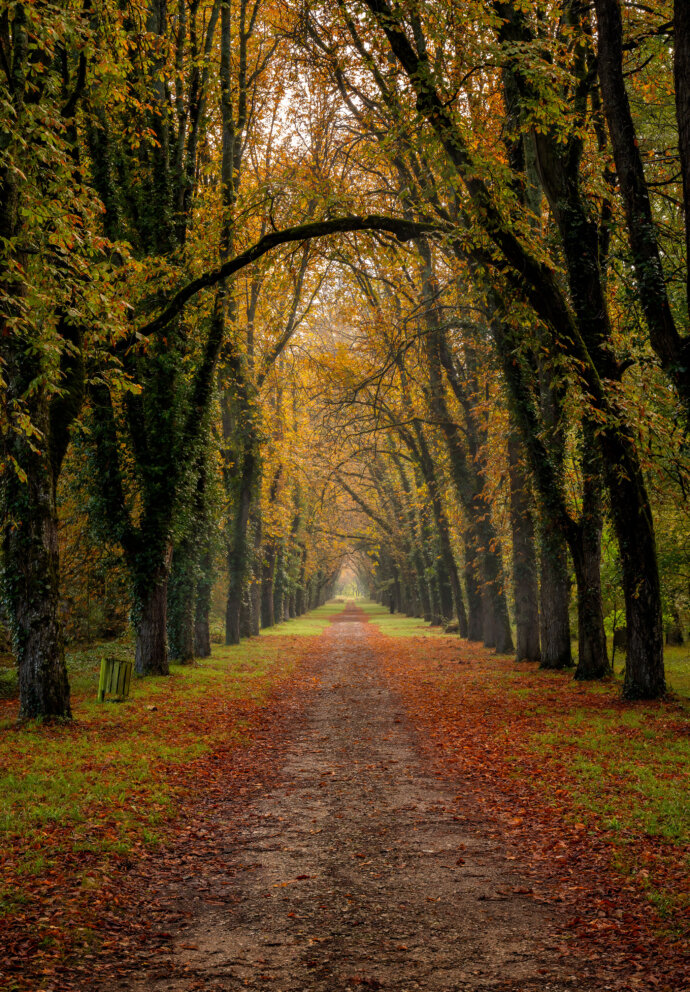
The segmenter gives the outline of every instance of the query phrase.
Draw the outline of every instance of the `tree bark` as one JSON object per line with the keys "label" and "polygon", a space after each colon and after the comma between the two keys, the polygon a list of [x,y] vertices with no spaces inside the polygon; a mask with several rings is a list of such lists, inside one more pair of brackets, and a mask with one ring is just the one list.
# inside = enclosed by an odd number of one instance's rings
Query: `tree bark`
{"label": "tree bark", "polygon": [[194,660],[194,638],[196,603],[196,564],[194,560],[196,549],[192,540],[185,537],[173,553],[172,567],[167,590],[167,626],[169,658],[184,663]]}
{"label": "tree bark", "polygon": [[[650,333],[650,342],[664,369],[675,383],[685,407],[686,415],[690,418],[690,338],[680,338],[669,301],[647,183],[626,87],[623,68],[623,36],[620,0],[596,0],[598,39],[597,65],[605,113],[611,138],[616,169],[622,195],[636,278],[637,293]],[[686,247],[690,246],[688,218],[690,203],[690,42],[690,15],[687,2],[676,2],[674,23],[676,108],[679,131],[679,147],[686,214]]]}
{"label": "tree bark", "polygon": [[249,638],[253,636],[254,623],[253,612],[253,601],[251,595],[251,589],[250,585],[246,585],[243,590],[242,602],[241,604],[239,621],[240,639]]}
{"label": "tree bark", "polygon": [[276,557],[276,562],[274,570],[273,588],[274,604],[273,612],[274,618],[274,623],[281,623],[284,619],[285,574],[285,545],[281,544]]}
{"label": "tree bark", "polygon": [[468,603],[468,637],[470,641],[480,642],[483,638],[484,625],[479,556],[477,548],[477,541],[473,526],[471,525],[466,528],[464,535],[465,559],[464,577]]}
{"label": "tree bark", "polygon": [[261,624],[261,606],[262,602],[261,585],[261,571],[263,566],[261,554],[262,530],[262,522],[260,500],[260,494],[256,494],[254,513],[252,567],[252,573],[248,593],[251,606],[251,636],[259,636]]}
{"label": "tree bark", "polygon": [[225,624],[225,645],[235,645],[240,643],[241,637],[241,621],[242,599],[244,580],[244,572],[243,563],[237,559],[237,553],[233,548],[232,557],[228,557],[228,587],[226,601]]}
{"label": "tree bark", "polygon": [[578,660],[575,672],[575,678],[581,680],[590,680],[599,679],[611,674],[611,667],[608,660],[606,640],[603,622],[600,575],[600,542],[594,534],[588,539],[583,537],[581,552],[573,555],[577,586],[578,626]]}
{"label": "tree bark", "polygon": [[212,583],[211,579],[212,569],[212,563],[210,554],[204,554],[201,560],[199,580],[197,584],[197,593],[195,611],[194,634],[194,652],[196,657],[201,658],[211,657],[210,618]]}
{"label": "tree bark", "polygon": [[[42,437],[33,445],[11,413],[3,427],[2,532],[2,585],[18,669],[21,719],[71,718],[70,695],[59,612],[59,558],[56,501],[57,482],[71,424],[81,402],[82,389],[76,409],[60,417],[61,433],[50,429],[56,426],[51,414],[62,401],[51,404],[43,380],[48,372],[23,317],[27,307],[24,277],[29,260],[19,241],[32,242],[31,232],[26,227],[24,186],[29,181],[12,160],[17,151],[16,138],[22,136],[30,63],[40,66],[45,52],[31,50],[27,12],[23,3],[14,7],[11,27],[5,8],[3,48],[6,85],[3,98],[16,126],[16,135],[1,135],[3,154],[0,166],[0,241],[3,245],[0,277],[0,364],[2,368],[4,417],[14,406],[19,413],[25,408],[33,426],[39,430]],[[77,398],[68,379],[62,383],[67,401]],[[60,366],[63,371],[66,354],[61,355]]]}
{"label": "tree bark", "polygon": [[225,641],[227,645],[238,644],[241,638],[241,615],[249,564],[250,552],[247,532],[250,510],[254,493],[255,475],[258,468],[255,454],[249,447],[245,447],[240,479],[236,481],[236,500],[227,557],[228,567],[228,586],[226,606],[226,630]]}
{"label": "tree bark", "polygon": [[139,583],[139,588],[135,588],[135,624],[136,630],[135,671],[141,675],[169,675],[166,632],[167,622],[167,589],[169,566],[166,562],[152,572],[148,581]]}
{"label": "tree bark", "polygon": [[[690,301],[690,10],[685,0],[674,0],[674,75],[676,110],[679,138],[679,151],[682,175],[686,247],[687,295]],[[686,377],[690,383],[690,362],[688,354],[690,343],[686,337],[684,346],[685,354]],[[688,407],[690,411],[690,388],[688,394]]]}
{"label": "tree bark", "polygon": [[549,527],[544,520],[540,530],[540,618],[541,668],[555,670],[568,668],[573,665],[569,614],[570,586],[568,571],[566,543],[562,533]]}
{"label": "tree bark", "polygon": [[262,564],[261,587],[261,626],[265,629],[273,626],[275,622],[274,605],[274,574],[276,562],[276,545],[271,541],[264,552],[264,560]]}
{"label": "tree bark", "polygon": [[393,461],[396,467],[403,491],[402,508],[407,522],[407,526],[410,536],[410,546],[411,562],[416,583],[418,598],[423,619],[427,622],[431,621],[432,612],[431,599],[420,535],[421,523],[412,500],[410,483],[402,463],[398,456],[393,456]]}
{"label": "tree bark", "polygon": [[441,613],[440,592],[436,567],[432,549],[434,545],[434,531],[429,518],[429,511],[428,506],[424,505],[420,509],[421,537],[421,544],[425,565],[425,572],[429,589],[430,607],[431,612],[429,622],[433,626],[441,626],[442,622]]}
{"label": "tree bark", "polygon": [[[24,483],[9,469],[5,481],[4,499],[13,516],[11,525],[5,527],[3,539],[3,583],[14,651],[18,667],[21,719],[71,718],[70,694],[59,613],[59,567],[57,517],[50,465],[36,465],[31,468]],[[45,455],[29,451],[27,441],[15,436],[13,443],[15,455],[26,446],[20,465],[47,460]]]}
{"label": "tree bark", "polygon": [[450,575],[446,567],[445,555],[437,552],[435,567],[438,580],[438,584],[440,596],[440,622],[444,626],[451,622],[454,616],[453,588],[450,579]]}
{"label": "tree bark", "polygon": [[419,466],[429,494],[429,500],[438,541],[438,552],[435,558],[435,567],[438,580],[439,602],[439,623],[444,626],[452,621],[455,615],[458,619],[461,636],[466,637],[468,628],[466,610],[451,540],[450,530],[446,513],[442,502],[436,470],[420,425],[416,420],[414,424],[418,448]]}
{"label": "tree bark", "polygon": [[579,654],[575,677],[581,680],[599,679],[611,674],[611,667],[608,659],[601,590],[601,539],[603,526],[600,464],[595,444],[595,435],[591,424],[586,422],[583,426],[583,451],[581,460],[584,477],[582,507],[579,529],[580,541],[573,541],[573,559],[577,581]]}
{"label": "tree bark", "polygon": [[[483,636],[485,645],[496,649],[497,653],[512,653],[514,648],[508,612],[501,547],[496,538],[490,540],[486,532],[488,520],[480,524],[482,544],[482,594]],[[488,507],[483,516],[488,515]],[[494,534],[493,525],[490,532]]]}
{"label": "tree bark", "polygon": [[300,559],[297,586],[296,587],[295,610],[297,616],[301,616],[306,612],[305,589],[305,579],[307,556],[308,553],[306,545],[302,544],[300,547]]}
{"label": "tree bark", "polygon": [[661,697],[665,691],[665,678],[663,658],[663,628],[658,568],[652,518],[644,488],[640,489],[636,472],[631,478],[621,478],[619,474],[619,461],[615,460],[615,449],[603,457],[610,488],[615,484],[620,496],[611,506],[620,551],[628,637],[628,646],[623,693],[628,699],[652,699]]}
{"label": "tree bark", "polygon": [[539,630],[539,601],[538,572],[535,543],[535,530],[528,484],[522,464],[520,441],[512,429],[508,438],[508,448],[510,491],[510,513],[513,543],[513,582],[516,620],[516,661],[539,661],[541,657]]}

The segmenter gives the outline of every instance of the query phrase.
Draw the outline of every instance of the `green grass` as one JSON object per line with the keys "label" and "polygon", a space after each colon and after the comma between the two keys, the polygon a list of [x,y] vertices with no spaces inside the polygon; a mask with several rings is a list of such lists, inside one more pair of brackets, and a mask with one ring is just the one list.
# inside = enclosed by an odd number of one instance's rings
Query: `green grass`
{"label": "green grass", "polygon": [[[668,690],[681,698],[690,700],[690,640],[683,646],[664,646],[664,663]],[[626,654],[617,648],[614,658],[613,651],[612,638],[608,638],[608,652],[609,660],[613,657],[615,672],[615,677],[618,681],[622,682]],[[573,640],[572,645],[573,662],[577,663],[578,653],[578,647],[577,640]]]}
{"label": "green grass", "polygon": [[[237,646],[214,645],[212,658],[191,666],[172,665],[170,677],[133,679],[130,700],[99,705],[95,699],[102,656],[132,657],[131,639],[71,649],[67,656],[77,719],[71,727],[15,726],[16,705],[5,705],[6,718],[0,722],[0,859],[14,869],[15,878],[0,889],[0,909],[20,905],[27,897],[17,879],[35,880],[57,871],[65,855],[105,858],[160,841],[177,802],[173,771],[225,742],[242,747],[250,737],[246,717],[225,718],[236,702],[262,704],[273,685],[288,675],[295,661],[285,638],[319,636],[347,603],[331,602],[305,616],[276,626]],[[683,715],[676,703],[621,705],[612,686],[575,684],[570,673],[534,672],[488,656],[489,665],[444,674],[443,691],[480,692],[491,709],[505,702],[520,716],[519,736],[505,735],[506,748],[536,756],[545,764],[555,757],[565,763],[571,818],[608,833],[622,871],[636,871],[629,854],[631,838],[643,836],[686,852],[690,844],[687,773],[690,762],[690,741],[678,728]],[[385,607],[359,599],[355,603],[383,633],[396,637],[439,636],[442,632],[417,619],[390,614]],[[667,683],[679,696],[690,699],[690,647],[666,649]],[[654,904],[667,915],[678,907],[678,895],[652,873],[645,883]],[[0,699],[16,696],[15,668],[0,658]],[[553,784],[536,776],[535,782],[547,796]]]}
{"label": "green grass", "polygon": [[678,647],[666,647],[664,653],[664,660],[668,687],[680,697],[690,701],[690,642]]}
{"label": "green grass", "polygon": [[690,798],[688,793],[686,772],[690,764],[690,740],[661,717],[658,708],[649,706],[626,712],[616,709],[596,711],[579,708],[569,714],[546,717],[550,728],[527,740],[529,749],[544,756],[559,753],[566,756],[568,770],[574,781],[572,793],[577,809],[576,816],[587,821],[588,814],[603,818],[617,833],[635,832],[662,839],[682,847],[690,845]]}
{"label": "green grass", "polygon": [[[133,645],[129,639],[83,647],[67,652],[75,721],[70,725],[16,724],[16,701],[5,705],[5,718],[0,723],[0,859],[10,871],[10,883],[0,886],[0,912],[21,904],[26,898],[20,883],[57,873],[66,856],[85,855],[101,859],[132,850],[137,844],[158,844],[176,807],[176,769],[222,745],[244,746],[251,738],[246,708],[239,711],[235,705],[262,707],[274,685],[287,678],[297,662],[299,645],[288,646],[282,638],[320,633],[343,604],[330,604],[300,619],[280,625],[271,636],[250,639],[237,646],[213,646],[212,658],[190,665],[172,665],[169,677],[133,678],[128,700],[96,702],[100,663],[103,656],[132,657]],[[0,686],[6,687],[6,699],[17,695],[13,669],[1,668]]]}
{"label": "green grass", "polygon": [[333,600],[300,617],[286,621],[273,627],[262,630],[260,636],[265,637],[298,636],[319,636],[330,624],[331,618],[344,610],[347,604],[345,600],[339,601]]}
{"label": "green grass", "polygon": [[100,664],[104,656],[132,658],[132,638],[72,648],[67,654],[75,722],[66,726],[46,726],[36,722],[16,726],[16,674],[11,657],[0,660],[0,699],[11,700],[0,723],[0,857],[10,860],[15,873],[14,881],[0,889],[0,907],[20,904],[24,897],[15,880],[51,874],[66,854],[88,854],[103,857],[126,852],[138,843],[155,844],[175,806],[175,788],[170,785],[171,771],[196,759],[222,742],[242,746],[249,738],[247,720],[240,716],[224,719],[234,702],[262,704],[272,687],[294,668],[295,657],[288,661],[284,638],[318,636],[329,626],[331,618],[345,608],[345,601],[331,602],[300,618],[283,623],[237,646],[213,645],[212,657],[192,665],[171,665],[169,677],[132,678],[130,698],[122,702],[108,700],[102,705],[96,701]]}
{"label": "green grass", "polygon": [[[531,688],[520,688],[518,678],[503,679],[506,695],[520,707],[521,724],[514,758],[517,770],[525,753],[535,756],[544,774],[535,773],[533,783],[560,814],[564,809],[563,797],[555,792],[550,766],[555,759],[564,765],[557,784],[567,793],[566,818],[604,836],[612,846],[613,859],[619,871],[642,884],[649,899],[661,916],[669,933],[678,936],[682,925],[678,922],[689,903],[688,894],[678,882],[678,873],[690,872],[690,782],[690,740],[685,713],[672,702],[624,704],[617,697],[618,687],[575,684],[563,673],[560,686],[553,676],[538,672],[530,677]],[[654,852],[650,862],[640,861],[639,844]],[[545,698],[537,683],[543,683],[545,693],[555,692],[560,698]],[[682,666],[671,662],[669,683]],[[506,748],[513,749],[513,740],[506,740]],[[641,866],[649,869],[640,877]]]}
{"label": "green grass", "polygon": [[[572,673],[534,672],[526,673],[518,668],[508,671],[486,673],[491,684],[483,689],[494,694],[497,687],[518,705],[523,719],[520,746],[548,761],[555,757],[564,761],[573,784],[569,791],[575,802],[575,818],[587,822],[601,821],[620,834],[623,843],[630,833],[639,833],[681,846],[690,846],[690,791],[686,775],[690,764],[690,737],[682,728],[685,721],[682,711],[671,702],[622,704],[611,685],[573,683]],[[686,663],[683,659],[674,658],[666,665],[671,686]],[[531,684],[523,685],[526,676]]]}
{"label": "green grass", "polygon": [[387,635],[396,637],[415,636],[437,636],[444,633],[441,627],[433,627],[420,618],[409,617],[399,614],[391,614],[387,607],[367,600],[357,600],[354,604],[366,613],[370,621],[374,623]]}

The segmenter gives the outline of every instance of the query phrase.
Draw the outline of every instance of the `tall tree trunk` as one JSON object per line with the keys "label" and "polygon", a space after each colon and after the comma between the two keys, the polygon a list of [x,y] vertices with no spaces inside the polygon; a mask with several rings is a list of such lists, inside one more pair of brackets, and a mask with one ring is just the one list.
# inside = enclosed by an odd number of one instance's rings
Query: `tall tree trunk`
{"label": "tall tree trunk", "polygon": [[261,581],[262,559],[261,553],[262,533],[261,498],[257,491],[253,513],[253,538],[251,579],[248,592],[251,608],[251,615],[250,636],[259,636],[261,623]]}
{"label": "tall tree trunk", "polygon": [[436,571],[440,596],[440,621],[444,626],[452,621],[454,612],[453,595],[449,572],[447,571],[444,556],[439,553],[436,560]]}
{"label": "tall tree trunk", "polygon": [[[567,540],[551,508],[552,493],[546,485],[541,492],[542,520],[540,530],[540,608],[541,668],[558,670],[571,667],[573,663],[569,609],[570,603],[570,582],[568,568]],[[548,434],[547,451],[554,467],[554,482],[557,490],[559,503],[563,503],[563,480],[565,452],[563,401],[562,390],[548,362],[538,361],[539,409]],[[532,468],[536,467],[533,459]]]}
{"label": "tall tree trunk", "polygon": [[272,540],[264,552],[264,560],[262,564],[261,587],[261,625],[264,629],[274,626],[274,574],[276,562],[276,549],[275,544]]}
{"label": "tall tree trunk", "polygon": [[516,623],[516,661],[539,661],[541,657],[539,630],[539,601],[538,570],[536,556],[534,523],[527,479],[523,467],[520,442],[515,431],[511,430],[508,439],[508,449],[510,492],[510,514],[513,544],[513,581]]}
{"label": "tall tree trunk", "polygon": [[[496,649],[497,653],[512,653],[514,649],[509,619],[501,548],[495,536],[493,526],[491,528],[491,540],[486,532],[487,518],[484,523],[480,523],[482,546],[482,562],[483,636],[485,645]],[[488,507],[483,516],[487,517]]]}
{"label": "tall tree trunk", "polygon": [[276,562],[274,570],[273,590],[274,600],[274,606],[273,611],[274,619],[274,623],[280,623],[284,621],[285,576],[285,557],[286,553],[284,543],[281,544],[276,556]]}
{"label": "tall tree trunk", "polygon": [[259,577],[253,577],[250,588],[251,614],[251,636],[259,636],[261,625],[261,583]]}
{"label": "tall tree trunk", "polygon": [[300,544],[300,560],[297,585],[296,587],[295,610],[297,616],[302,616],[306,610],[305,589],[306,585],[305,582],[306,564],[308,551],[306,545]]}
{"label": "tall tree trunk", "polygon": [[196,657],[201,658],[211,657],[210,616],[212,585],[212,561],[210,553],[206,553],[201,557],[200,568],[200,574],[197,586],[194,629],[194,652]]}
{"label": "tall tree trunk", "polygon": [[225,645],[235,645],[240,643],[241,637],[241,622],[242,600],[244,586],[245,566],[244,559],[238,556],[237,549],[235,547],[228,559],[228,587],[226,601],[225,624]]}
{"label": "tall tree trunk", "polygon": [[[686,418],[690,419],[690,337],[682,338],[677,328],[668,296],[658,239],[640,147],[626,87],[623,60],[623,33],[620,0],[595,0],[598,34],[597,66],[603,101],[626,219],[633,263],[636,278],[634,284],[650,333],[650,342],[664,369],[675,384],[685,408]],[[686,216],[686,249],[690,244],[690,230],[687,213],[690,202],[690,16],[686,0],[676,0],[674,7],[674,68],[680,161]]]}
{"label": "tall tree trunk", "polygon": [[26,481],[21,481],[10,468],[6,474],[3,495],[6,509],[12,513],[11,523],[5,526],[3,538],[3,585],[19,678],[20,718],[67,718],[71,716],[69,687],[59,613],[59,568],[57,518],[50,465],[31,464],[47,460],[46,456],[29,450],[28,440],[14,436],[12,440],[13,454],[21,466],[29,466]]}
{"label": "tall tree trunk", "polygon": [[420,546],[420,540],[419,536],[416,532],[413,537],[413,541],[415,560],[415,574],[422,617],[426,623],[431,622],[433,610],[432,598],[423,550]]}
{"label": "tall tree trunk", "polygon": [[421,533],[421,522],[411,495],[411,485],[399,456],[394,454],[393,458],[403,489],[402,509],[405,516],[410,537],[410,550],[411,562],[415,578],[420,607],[423,618],[426,622],[430,622],[432,614],[431,596],[426,571],[423,549],[423,539]]}
{"label": "tall tree trunk", "polygon": [[608,659],[601,590],[601,539],[603,526],[600,465],[593,426],[585,422],[583,429],[582,453],[583,491],[581,518],[579,528],[580,542],[573,542],[573,559],[577,581],[579,654],[575,677],[580,680],[599,679],[611,674],[611,667]]}
{"label": "tall tree trunk", "polygon": [[149,573],[148,578],[137,583],[134,592],[134,604],[136,637],[135,658],[135,671],[141,675],[169,675],[166,632],[167,624],[167,591],[169,563],[165,562]]}
{"label": "tall tree trunk", "polygon": [[618,498],[611,501],[611,511],[614,521],[621,558],[628,644],[623,693],[629,699],[658,699],[665,691],[665,678],[663,658],[663,628],[660,587],[652,516],[644,486],[640,486],[637,472],[631,472],[629,477],[621,478],[614,451],[604,451],[604,462],[610,490],[615,486]]}
{"label": "tall tree trunk", "polygon": [[406,615],[411,617],[416,615],[416,597],[414,594],[414,588],[411,580],[412,578],[406,567],[401,578],[401,604],[402,610]]}
{"label": "tall tree trunk", "polygon": [[483,638],[483,605],[480,576],[480,567],[476,536],[474,532],[474,527],[471,525],[466,528],[464,535],[465,559],[464,577],[467,595],[469,616],[468,623],[468,640],[480,642]]}
{"label": "tall tree trunk", "polygon": [[438,540],[438,551],[435,564],[438,581],[440,622],[443,626],[452,621],[455,615],[458,619],[461,636],[466,637],[468,628],[466,610],[453,549],[447,516],[441,499],[435,468],[419,423],[415,423],[420,456],[420,468],[428,489],[431,509]]}
{"label": "tall tree trunk", "polygon": [[172,567],[167,590],[167,626],[169,658],[184,663],[192,661],[194,657],[194,638],[196,595],[196,565],[195,558],[196,552],[195,541],[186,537],[175,550],[173,554]]}
{"label": "tall tree trunk", "polygon": [[240,635],[240,639],[249,638],[253,635],[254,622],[253,617],[253,603],[251,593],[250,584],[244,586],[239,621]]}
{"label": "tall tree trunk", "polygon": [[[18,670],[21,718],[71,718],[70,696],[59,613],[59,556],[55,494],[57,479],[50,453],[50,404],[42,379],[46,372],[29,333],[17,333],[15,321],[22,327],[22,315],[26,310],[26,286],[20,274],[26,271],[28,260],[25,251],[15,247],[24,227],[22,185],[27,181],[4,155],[0,171],[0,238],[4,243],[0,273],[0,356],[4,410],[27,410],[32,424],[41,434],[40,444],[32,444],[11,414],[3,428],[2,532],[3,589]],[[6,77],[13,82],[7,97],[17,119],[21,123],[26,81],[26,62],[29,50],[26,10],[20,3],[14,11],[11,43],[8,21],[5,26],[10,47],[5,54],[13,64]],[[4,153],[11,146],[8,134],[1,135]]]}
{"label": "tall tree trunk", "polygon": [[241,476],[237,483],[236,498],[227,558],[228,566],[228,587],[226,605],[226,628],[225,641],[227,645],[238,644],[241,638],[241,614],[250,560],[250,547],[248,539],[248,522],[258,467],[255,455],[249,446],[245,446]]}
{"label": "tall tree trunk", "polygon": [[435,610],[433,599],[433,593],[425,569],[423,569],[419,579],[420,600],[422,604],[422,617],[426,623],[431,623]]}
{"label": "tall tree trunk", "polygon": [[556,670],[570,668],[573,664],[569,613],[570,589],[566,543],[562,534],[558,531],[550,528],[546,521],[542,521],[540,532],[540,614],[541,668]]}
{"label": "tall tree trunk", "polygon": [[422,541],[422,552],[424,557],[425,569],[429,591],[431,613],[429,621],[432,626],[440,626],[442,622],[442,611],[438,575],[435,565],[435,561],[431,550],[434,546],[434,535],[429,516],[428,507],[423,506],[420,510]]}
{"label": "tall tree trunk", "polygon": [[[676,110],[679,138],[679,153],[682,175],[685,222],[687,285],[687,297],[690,301],[690,10],[685,0],[674,0],[674,75]],[[685,380],[688,384],[686,395],[686,404],[690,415],[690,361],[687,356],[690,349],[690,340],[686,337],[684,343],[684,352]]]}
{"label": "tall tree trunk", "polygon": [[577,585],[578,627],[578,661],[575,673],[576,678],[582,680],[600,679],[611,673],[611,667],[608,659],[603,620],[600,575],[600,532],[598,540],[594,532],[587,536],[583,535],[580,553],[575,552],[573,556]]}
{"label": "tall tree trunk", "polygon": [[196,596],[193,628],[193,648],[195,657],[203,658],[211,656],[210,623],[211,597],[215,575],[214,566],[214,529],[208,489],[208,476],[210,468],[208,462],[208,453],[202,457],[196,490],[196,515],[199,537],[194,541],[197,556],[196,579]]}

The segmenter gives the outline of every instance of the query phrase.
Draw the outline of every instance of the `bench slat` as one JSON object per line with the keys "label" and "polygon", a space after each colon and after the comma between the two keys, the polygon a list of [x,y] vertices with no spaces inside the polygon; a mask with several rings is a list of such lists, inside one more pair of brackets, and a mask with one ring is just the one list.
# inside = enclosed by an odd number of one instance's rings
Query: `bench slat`
{"label": "bench slat", "polygon": [[103,658],[101,664],[98,693],[98,701],[103,702],[106,694],[110,693],[120,698],[124,698],[129,695],[133,662],[112,658]]}

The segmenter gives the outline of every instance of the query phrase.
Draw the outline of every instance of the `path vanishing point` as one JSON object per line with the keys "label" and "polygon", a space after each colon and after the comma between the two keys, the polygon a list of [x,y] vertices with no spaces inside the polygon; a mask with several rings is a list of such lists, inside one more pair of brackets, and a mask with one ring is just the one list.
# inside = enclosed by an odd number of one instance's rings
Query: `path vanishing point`
{"label": "path vanishing point", "polygon": [[505,842],[468,794],[465,805],[457,806],[462,783],[449,784],[430,771],[399,703],[384,681],[362,611],[349,605],[320,639],[319,683],[288,743],[278,784],[245,812],[242,824],[231,823],[232,805],[211,824],[217,847],[195,875],[186,878],[183,889],[168,893],[171,913],[179,920],[167,948],[154,967],[124,977],[110,988],[175,992],[200,989],[210,992],[325,992],[354,989],[443,992],[493,990],[536,992],[616,988],[574,972],[573,958],[564,961],[558,949],[565,936],[553,908],[534,902],[521,875],[519,852]]}

